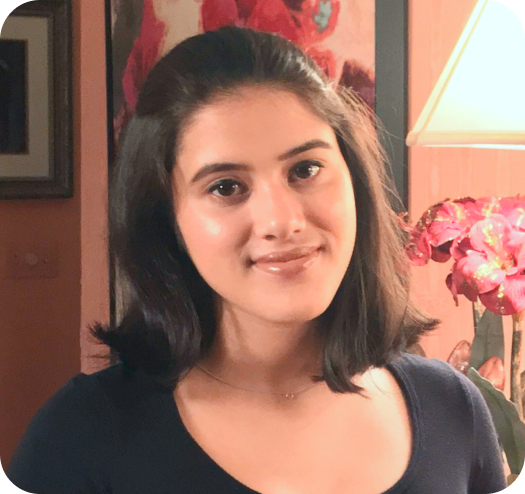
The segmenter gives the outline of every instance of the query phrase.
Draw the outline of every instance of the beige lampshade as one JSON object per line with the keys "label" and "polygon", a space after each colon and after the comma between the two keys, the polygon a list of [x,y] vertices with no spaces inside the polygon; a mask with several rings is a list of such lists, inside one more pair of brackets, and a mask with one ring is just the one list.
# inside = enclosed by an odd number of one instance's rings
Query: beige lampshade
{"label": "beige lampshade", "polygon": [[525,0],[479,0],[454,50],[413,129],[407,136],[407,145],[506,148],[525,149]]}

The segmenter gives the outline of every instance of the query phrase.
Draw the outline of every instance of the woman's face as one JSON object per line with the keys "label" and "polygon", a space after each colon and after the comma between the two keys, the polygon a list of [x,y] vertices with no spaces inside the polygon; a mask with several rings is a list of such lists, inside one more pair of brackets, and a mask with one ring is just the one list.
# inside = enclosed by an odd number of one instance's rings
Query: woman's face
{"label": "woman's face", "polygon": [[[259,318],[277,323],[309,322],[324,312],[332,301],[350,262],[355,243],[356,227],[356,211],[351,177],[331,127],[311,113],[298,97],[288,92],[263,88],[243,88],[238,95],[224,97],[199,110],[181,136],[174,174],[176,218],[190,256],[200,274],[230,310],[244,312]],[[291,252],[292,260],[281,256]]]}

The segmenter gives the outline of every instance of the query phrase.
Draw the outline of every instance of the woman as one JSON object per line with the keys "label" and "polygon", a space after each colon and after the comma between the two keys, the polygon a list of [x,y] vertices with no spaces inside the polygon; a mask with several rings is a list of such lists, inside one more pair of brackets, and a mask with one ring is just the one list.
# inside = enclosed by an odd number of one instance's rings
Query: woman
{"label": "woman", "polygon": [[149,75],[121,145],[119,161],[112,180],[109,232],[121,275],[128,285],[124,318],[116,327],[95,326],[92,333],[118,355],[120,362],[92,375],[77,374],[38,412],[9,465],[8,476],[21,489],[39,493],[220,493],[305,494],[490,493],[505,488],[502,462],[494,427],[480,392],[465,377],[445,363],[408,354],[405,350],[440,322],[422,313],[409,298],[409,265],[403,250],[403,239],[388,199],[397,199],[385,172],[370,115],[348,90],[334,89],[315,64],[291,43],[278,36],[235,27],[226,27],[187,39],[162,58]]}

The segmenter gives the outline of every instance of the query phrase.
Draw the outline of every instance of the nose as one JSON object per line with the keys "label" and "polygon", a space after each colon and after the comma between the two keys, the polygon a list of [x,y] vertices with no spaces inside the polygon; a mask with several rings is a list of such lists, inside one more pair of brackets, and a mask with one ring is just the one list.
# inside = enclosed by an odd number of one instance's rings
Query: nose
{"label": "nose", "polygon": [[282,185],[278,186],[274,183],[263,186],[260,190],[253,193],[251,199],[251,210],[254,234],[260,238],[270,240],[274,239],[285,240],[294,234],[300,233],[306,227],[306,221],[303,202],[296,192],[290,189],[290,187]]}

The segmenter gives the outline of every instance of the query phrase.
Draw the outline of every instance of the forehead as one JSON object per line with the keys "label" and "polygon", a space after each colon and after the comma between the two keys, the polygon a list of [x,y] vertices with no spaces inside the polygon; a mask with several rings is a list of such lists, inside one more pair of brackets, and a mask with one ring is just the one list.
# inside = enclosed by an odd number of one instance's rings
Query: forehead
{"label": "forehead", "polygon": [[272,158],[293,147],[312,139],[322,139],[336,146],[335,134],[327,123],[315,115],[297,95],[286,91],[266,88],[243,88],[238,94],[222,96],[197,111],[180,137],[178,162],[182,165],[200,164],[218,159],[245,160],[260,158]]}

